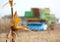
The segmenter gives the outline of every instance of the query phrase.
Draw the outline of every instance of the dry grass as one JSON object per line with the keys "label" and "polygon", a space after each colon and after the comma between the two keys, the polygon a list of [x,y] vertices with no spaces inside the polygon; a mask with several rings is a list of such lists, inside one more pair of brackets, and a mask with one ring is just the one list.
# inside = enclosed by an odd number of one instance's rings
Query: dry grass
{"label": "dry grass", "polygon": [[[39,31],[35,32],[19,32],[18,34],[18,38],[17,36],[16,42],[60,42],[60,33],[57,31],[52,31],[48,33],[47,31]],[[1,35],[0,33],[0,42],[5,42],[7,38],[6,37],[6,33],[2,33]]]}
{"label": "dry grass", "polygon": [[[23,32],[18,32],[17,36],[18,34],[18,36],[16,40],[16,42],[60,42],[60,25],[58,26],[59,25],[56,26],[54,31],[48,31],[50,32],[46,31],[37,31],[27,32],[21,31]],[[0,42],[6,42],[6,38],[7,40],[6,35],[9,30],[9,21],[11,20],[7,19],[1,19],[0,22]]]}
{"label": "dry grass", "polygon": [[8,18],[4,19],[0,19],[0,33],[5,33],[9,31],[9,25],[10,19],[6,19]]}

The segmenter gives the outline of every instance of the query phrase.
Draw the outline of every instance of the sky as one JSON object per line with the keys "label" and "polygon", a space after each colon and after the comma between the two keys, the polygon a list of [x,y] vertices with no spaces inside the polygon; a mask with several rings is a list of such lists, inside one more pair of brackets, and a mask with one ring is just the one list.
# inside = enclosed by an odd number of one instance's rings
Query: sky
{"label": "sky", "polygon": [[[50,8],[51,13],[50,11],[51,14],[55,14],[56,18],[60,18],[60,0],[14,0],[14,3],[16,3],[14,6],[14,12],[17,11],[19,16],[24,16],[24,12],[26,11],[30,11],[32,7],[33,8]],[[4,8],[3,5],[7,2],[9,1],[7,0],[0,0],[0,18],[5,15],[10,15],[10,7],[9,2]]]}

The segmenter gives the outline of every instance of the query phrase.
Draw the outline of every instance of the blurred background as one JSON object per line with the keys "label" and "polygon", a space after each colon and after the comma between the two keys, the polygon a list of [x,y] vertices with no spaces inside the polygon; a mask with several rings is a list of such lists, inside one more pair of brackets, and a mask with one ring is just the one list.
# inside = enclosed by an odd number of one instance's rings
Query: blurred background
{"label": "blurred background", "polygon": [[[44,30],[43,31],[37,31],[35,32],[35,31],[32,32],[22,32],[20,31],[18,32],[18,38],[17,38],[18,39],[17,42],[21,41],[21,42],[60,42],[60,5],[59,4],[60,4],[60,0],[14,0],[14,3],[17,3],[14,5],[14,12],[17,11],[18,15],[19,18],[23,19],[21,20],[21,25],[23,25],[23,23],[26,24],[26,21],[24,20],[25,19],[27,20],[27,23],[29,23],[29,25],[27,25],[29,29],[33,24],[35,24],[35,23],[38,24],[39,28],[40,28],[40,26],[44,27],[43,30],[45,28],[44,25],[47,25],[48,26],[48,28],[46,29],[46,31]],[[11,20],[11,10],[10,10],[10,5],[7,3],[8,4],[3,7],[3,6],[5,3],[8,2],[8,0],[0,0],[0,39],[1,39],[0,42],[5,42],[7,38],[6,38],[6,35],[8,33],[9,30],[9,27],[10,25],[9,24],[10,24],[10,20]],[[42,11],[42,13],[41,13],[42,15],[39,16],[39,18],[38,15],[37,16],[38,18],[37,18],[38,23],[36,23],[36,21],[33,21],[32,23],[31,20],[29,21],[29,18],[33,20],[33,19],[36,19],[35,17],[32,17],[33,15],[32,12],[34,12],[34,14],[35,14],[35,12],[36,10],[33,9],[31,8],[37,8],[37,10],[40,10],[41,7],[43,10],[41,10]],[[40,19],[44,19],[47,20],[47,24],[45,24],[44,20],[43,21],[44,23],[40,22]],[[39,30],[37,27],[37,25],[32,26],[34,27],[34,29],[37,28],[37,30]],[[50,24],[52,22],[52,20],[55,20],[53,21],[55,23],[52,25]],[[47,11],[44,9],[43,8],[48,8]],[[54,30],[51,30],[52,26]],[[43,12],[48,12],[48,14],[45,13]],[[37,12],[39,14],[40,14],[38,11]],[[49,17],[50,15],[52,18]],[[41,23],[40,25],[39,23]],[[44,24],[43,26],[42,24]],[[29,25],[31,26],[29,27]],[[53,16],[55,16],[53,17]],[[28,17],[30,17],[28,18]],[[40,18],[40,17],[42,17]],[[39,8],[39,9],[38,8]],[[29,14],[29,15],[28,14]],[[31,14],[31,15],[30,14]],[[35,16],[35,15],[34,15]],[[49,16],[48,15],[49,15]],[[48,16],[48,17],[47,17]],[[32,17],[32,18],[31,17]],[[49,18],[50,18],[50,19]],[[31,23],[30,22],[31,22]],[[20,25],[20,24],[19,24]],[[31,24],[32,24],[32,25]],[[50,27],[49,27],[50,26]],[[40,30],[41,30],[41,29]],[[4,40],[3,40],[4,39]]]}
{"label": "blurred background", "polygon": [[[19,16],[24,16],[24,12],[30,10],[30,9],[35,7],[36,8],[48,8],[52,11],[50,13],[56,14],[55,15],[57,19],[58,17],[59,21],[57,22],[60,22],[60,10],[59,12],[60,8],[60,4],[59,6],[60,2],[60,0],[17,0],[19,1],[15,0],[14,1],[14,3],[16,3],[14,6],[14,12],[17,11]],[[1,0],[3,1],[0,0],[0,18],[4,16],[5,15],[10,15],[10,7],[8,3],[4,8],[3,5],[4,4],[7,2],[9,1],[7,0]]]}

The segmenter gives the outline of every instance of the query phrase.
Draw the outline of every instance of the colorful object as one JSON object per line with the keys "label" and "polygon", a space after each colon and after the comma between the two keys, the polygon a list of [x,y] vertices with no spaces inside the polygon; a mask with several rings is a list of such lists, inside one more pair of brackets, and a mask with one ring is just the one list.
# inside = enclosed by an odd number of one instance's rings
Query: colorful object
{"label": "colorful object", "polygon": [[43,14],[47,14],[45,13],[50,14],[50,9],[48,8],[43,8],[45,9],[40,9],[40,13]]}
{"label": "colorful object", "polygon": [[48,18],[49,14],[41,14],[40,17],[40,19],[42,19],[46,20]]}
{"label": "colorful object", "polygon": [[26,19],[27,18],[31,17],[30,18],[34,17],[33,14],[34,13],[30,11],[26,11],[25,14]]}
{"label": "colorful object", "polygon": [[40,18],[40,15],[39,8],[32,8],[31,11],[33,12],[34,16],[34,17],[39,18]]}
{"label": "colorful object", "polygon": [[45,23],[41,22],[42,23],[38,22],[32,22],[27,24],[30,24],[26,26],[28,27],[27,28],[30,30],[46,30],[47,29],[47,25]]}
{"label": "colorful object", "polygon": [[47,24],[50,25],[51,23],[56,21],[55,15],[54,14],[50,14],[49,18],[47,18]]}
{"label": "colorful object", "polygon": [[45,19],[46,20],[50,14],[50,9],[48,8],[43,8],[45,9],[41,9],[40,12],[40,19]]}
{"label": "colorful object", "polygon": [[[31,8],[31,11],[26,11],[25,14],[25,19],[27,23],[27,28],[31,30],[46,30],[47,28],[47,24],[48,26],[52,24],[52,21],[54,23],[56,19],[55,16],[56,15],[50,14],[50,9],[48,8],[40,9],[42,8],[38,9],[40,8]],[[45,23],[46,23],[46,24],[45,25]]]}

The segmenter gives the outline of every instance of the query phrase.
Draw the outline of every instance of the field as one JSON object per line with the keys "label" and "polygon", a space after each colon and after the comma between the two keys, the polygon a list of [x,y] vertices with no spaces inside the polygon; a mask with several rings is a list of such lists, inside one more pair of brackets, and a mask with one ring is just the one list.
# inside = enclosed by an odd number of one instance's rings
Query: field
{"label": "field", "polygon": [[[46,31],[31,31],[32,32],[22,31],[20,32],[20,30],[17,35],[17,39],[16,39],[16,42],[60,42],[60,25],[57,25],[55,26],[55,30],[49,30],[49,31],[47,30]],[[4,21],[4,23],[2,21],[0,21],[1,23],[0,23],[0,42],[6,42],[7,39],[7,36],[6,35],[8,31],[8,29],[7,29],[9,25],[7,24],[8,22]],[[4,27],[4,26],[6,26]],[[5,23],[5,24],[4,23]],[[3,25],[4,24],[4,25]]]}

